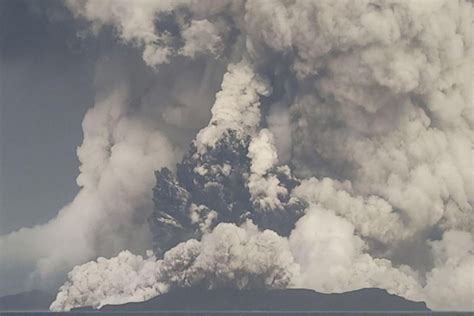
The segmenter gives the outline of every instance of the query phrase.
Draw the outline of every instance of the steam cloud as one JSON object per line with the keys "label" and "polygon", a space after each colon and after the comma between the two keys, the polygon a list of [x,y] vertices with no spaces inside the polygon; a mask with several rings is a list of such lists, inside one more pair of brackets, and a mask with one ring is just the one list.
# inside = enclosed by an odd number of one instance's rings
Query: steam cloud
{"label": "steam cloud", "polygon": [[[185,114],[212,107],[210,123],[199,131],[175,173],[166,168],[158,171],[153,195],[155,208],[149,219],[155,255],[144,258],[123,251],[118,257],[90,262],[72,269],[51,308],[59,311],[90,304],[94,306],[149,299],[176,286],[307,287],[323,292],[339,292],[365,287],[379,287],[413,300],[425,300],[432,309],[474,310],[474,262],[474,170],[472,162],[474,143],[473,69],[474,59],[472,29],[474,13],[471,1],[261,1],[244,2],[167,1],[72,1],[66,3],[76,17],[89,21],[93,32],[112,25],[120,40],[142,50],[144,63],[155,69],[157,75],[179,66],[182,58],[203,58],[227,65],[219,93],[208,104],[197,107],[156,105],[155,116],[176,127],[193,120]],[[172,133],[149,118],[150,111],[130,111],[123,87],[97,102],[84,118],[85,139],[78,152],[82,165],[78,183],[84,189],[50,224],[22,230],[0,238],[0,252],[10,258],[33,264],[39,273],[52,273],[86,261],[97,255],[131,248],[138,243],[146,247],[148,229],[146,221],[152,207],[153,171],[171,164],[184,150],[173,146]],[[39,244],[28,246],[32,254],[12,252],[33,240]],[[55,234],[66,237],[46,247],[41,245]],[[70,233],[70,222],[81,216],[82,222]],[[128,282],[130,273],[136,281]],[[67,247],[72,242],[78,249]]]}
{"label": "steam cloud", "polygon": [[[32,279],[47,279],[53,277],[60,271],[67,272],[71,267],[87,258],[94,257],[104,247],[109,254],[121,249],[146,243],[149,233],[147,226],[146,216],[140,215],[137,209],[151,207],[149,189],[153,184],[153,169],[172,163],[173,150],[168,140],[150,125],[145,124],[140,118],[127,115],[125,103],[127,97],[121,88],[99,100],[92,109],[88,111],[83,121],[84,141],[77,151],[81,164],[77,184],[83,188],[72,202],[61,210],[58,215],[47,224],[29,229],[22,229],[9,235],[3,236],[0,241],[0,250],[2,254],[2,265],[7,267],[19,264],[34,264]],[[22,249],[21,256],[17,256],[18,249]]]}
{"label": "steam cloud", "polygon": [[182,243],[167,252],[162,260],[158,260],[150,253],[148,258],[134,255],[127,251],[123,251],[116,257],[108,260],[103,258],[75,267],[69,274],[69,281],[61,288],[56,300],[51,306],[51,310],[56,311],[69,310],[74,307],[87,306],[100,307],[107,304],[117,304],[136,301],[142,301],[166,292],[172,287],[201,286],[208,288],[235,286],[239,288],[260,287],[284,288],[291,284],[293,278],[298,272],[298,266],[293,260],[287,240],[268,230],[261,232],[251,222],[247,222],[242,228],[226,223],[219,224],[211,233],[207,234],[199,241],[192,239]]}

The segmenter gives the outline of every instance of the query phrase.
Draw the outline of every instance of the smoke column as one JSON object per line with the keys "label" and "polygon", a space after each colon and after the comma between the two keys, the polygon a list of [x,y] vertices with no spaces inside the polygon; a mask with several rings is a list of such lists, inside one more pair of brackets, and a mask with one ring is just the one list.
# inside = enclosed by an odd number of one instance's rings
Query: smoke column
{"label": "smoke column", "polygon": [[[159,76],[167,71],[179,77],[181,60],[202,59],[222,65],[220,91],[197,108],[207,110],[212,106],[209,123],[203,119],[186,155],[186,146],[174,146],[173,130],[160,127],[159,120],[182,126],[193,107],[157,106],[154,121],[146,110],[131,110],[127,84],[106,94],[84,117],[85,139],[78,152],[82,165],[78,182],[83,191],[49,224],[0,237],[0,250],[10,258],[34,265],[35,271],[53,274],[96,257],[132,248],[134,244],[150,247],[149,220],[155,255],[144,259],[124,251],[117,257],[89,262],[72,270],[51,308],[58,311],[80,306],[144,300],[179,286],[292,287],[305,287],[328,293],[346,291],[363,287],[379,287],[410,299],[425,300],[430,308],[473,310],[474,214],[474,169],[473,36],[474,9],[470,1],[251,1],[246,2],[142,1],[77,1],[65,2],[74,16],[89,23],[91,33],[99,33],[103,27],[113,27],[119,40],[141,51],[144,63]],[[32,246],[31,254],[24,258],[12,251],[32,238],[40,244],[60,232],[79,248],[63,250],[62,243]],[[76,216],[85,217],[87,232],[79,224],[73,235],[69,229]],[[134,285],[113,281],[131,273],[136,276]],[[99,281],[103,286],[101,294],[86,291]],[[175,157],[184,157],[174,172]],[[191,84],[183,84],[181,93],[193,88]],[[259,253],[254,262],[246,256],[250,253]],[[194,71],[194,84],[201,84]],[[254,252],[259,244],[265,251]],[[107,275],[110,268],[118,275]],[[226,250],[236,249],[231,257]],[[209,201],[212,194],[220,198]]]}

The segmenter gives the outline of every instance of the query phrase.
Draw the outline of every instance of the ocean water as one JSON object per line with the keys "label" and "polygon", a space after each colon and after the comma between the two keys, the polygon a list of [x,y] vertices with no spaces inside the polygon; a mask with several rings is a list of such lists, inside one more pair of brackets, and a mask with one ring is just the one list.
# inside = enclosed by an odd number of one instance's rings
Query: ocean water
{"label": "ocean water", "polygon": [[375,311],[371,312],[336,312],[338,311],[330,312],[326,311],[322,312],[314,311],[286,311],[282,312],[274,311],[192,311],[154,311],[132,312],[113,311],[109,312],[99,311],[60,312],[29,311],[10,311],[6,312],[0,312],[0,316],[19,316],[23,315],[30,316],[55,316],[62,315],[73,316],[100,315],[105,316],[109,315],[116,316],[141,315],[166,315],[179,316],[177,315],[187,316],[194,315],[201,316],[210,315],[208,316],[225,315],[257,315],[261,316],[272,315],[308,315],[321,316],[325,315],[330,316],[350,316],[352,315],[361,316],[365,315],[370,316],[380,315],[403,316],[415,315],[426,316],[430,315],[441,316],[474,315],[474,312],[438,312],[428,311],[412,312],[408,311],[398,312],[379,312]]}

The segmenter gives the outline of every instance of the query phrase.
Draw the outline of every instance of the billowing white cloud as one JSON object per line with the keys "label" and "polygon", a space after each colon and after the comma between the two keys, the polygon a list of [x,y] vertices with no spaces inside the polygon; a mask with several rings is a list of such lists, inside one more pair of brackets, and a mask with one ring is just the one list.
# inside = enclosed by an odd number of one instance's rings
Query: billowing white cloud
{"label": "billowing white cloud", "polygon": [[385,259],[374,258],[366,252],[367,246],[363,240],[355,234],[354,225],[349,221],[337,215],[332,211],[319,207],[313,206],[306,210],[306,215],[299,220],[289,238],[291,248],[296,261],[301,267],[302,286],[314,289],[323,293],[341,292],[368,287],[386,288],[389,292],[414,300],[422,298],[421,289],[415,273],[407,266],[393,267],[390,261]]}
{"label": "billowing white cloud", "polygon": [[[473,181],[472,151],[473,135],[472,129],[473,115],[472,82],[470,74],[473,69],[473,42],[469,26],[473,18],[472,2],[439,1],[427,3],[417,2],[373,3],[369,1],[297,1],[293,3],[265,3],[257,2],[247,3],[246,18],[251,48],[265,46],[282,53],[294,55],[290,65],[301,83],[313,88],[298,90],[295,102],[291,108],[293,119],[293,154],[301,173],[334,176],[351,181],[353,189],[363,195],[378,195],[407,217],[409,229],[419,230],[439,224],[449,228],[471,230],[474,218],[472,209]],[[260,51],[254,49],[255,54],[269,54],[266,50]]]}
{"label": "billowing white cloud", "polygon": [[159,266],[151,251],[145,259],[141,256],[134,255],[128,251],[123,251],[115,257],[108,259],[101,257],[96,260],[74,267],[74,269],[68,273],[68,280],[61,288],[50,308],[53,311],[63,311],[82,306],[92,306],[98,309],[104,305],[124,304],[122,303],[144,301],[167,291],[167,286],[157,281],[156,277]]}
{"label": "billowing white cloud", "polygon": [[212,116],[209,125],[201,130],[197,135],[195,140],[195,144],[199,152],[205,152],[208,147],[213,147],[220,138],[229,130],[236,132],[240,139],[246,135],[249,136],[253,135],[257,132],[260,122],[261,117],[260,110],[260,95],[270,95],[271,90],[268,83],[255,72],[247,61],[243,60],[237,64],[230,64],[227,72],[224,76],[222,83],[222,90],[216,94],[216,100],[211,110]]}
{"label": "billowing white cloud", "polygon": [[[59,211],[57,216],[48,222],[31,228],[24,228],[7,235],[0,236],[0,281],[0,289],[6,293],[40,287],[50,291],[63,282],[67,272],[73,267],[100,256],[110,257],[125,249],[141,254],[150,247],[151,236],[147,220],[153,208],[152,189],[155,184],[154,171],[164,166],[172,168],[198,129],[206,124],[210,116],[208,112],[213,102],[225,68],[221,63],[206,59],[198,63],[193,61],[175,66],[172,70],[163,69],[158,73],[154,73],[152,82],[130,84],[130,80],[144,81],[149,78],[149,74],[134,75],[137,60],[125,60],[132,65],[124,65],[123,57],[112,54],[98,60],[94,79],[97,89],[95,102],[86,113],[82,125],[84,138],[76,153],[80,163],[77,181],[80,191],[73,200]],[[170,108],[185,108],[179,122],[174,121],[165,115]],[[18,289],[9,289],[6,281],[18,284]],[[173,83],[168,81],[173,74]],[[14,273],[21,269],[21,274]]]}
{"label": "billowing white cloud", "polygon": [[427,279],[425,288],[427,304],[436,310],[461,310],[470,311],[474,310],[474,300],[472,294],[474,290],[474,241],[472,235],[466,232],[451,230],[444,233],[442,240],[432,242],[432,249],[435,260],[435,266],[427,275]]}
{"label": "billowing white cloud", "polygon": [[[171,39],[170,35],[165,32],[156,35],[154,21],[155,15],[159,12],[170,12],[176,5],[171,1],[154,1],[140,0],[129,4],[125,1],[105,1],[101,2],[91,1],[67,1],[66,4],[75,15],[91,21],[93,31],[98,32],[104,25],[113,25],[117,31],[120,38],[124,41],[139,46],[143,46],[143,57],[146,63],[152,66],[169,62],[169,58],[172,53],[171,49],[166,45]],[[160,44],[165,42],[165,45]]]}
{"label": "billowing white cloud", "polygon": [[251,173],[248,180],[248,186],[253,202],[258,204],[262,208],[274,209],[282,207],[279,197],[285,196],[289,193],[285,187],[280,185],[280,181],[275,174],[271,174],[270,171],[278,162],[278,157],[274,142],[273,134],[267,129],[261,129],[258,135],[255,136],[250,143],[249,148],[248,156],[251,160],[250,171]]}
{"label": "billowing white cloud", "polygon": [[268,230],[261,232],[251,222],[247,222],[241,228],[231,224],[219,224],[211,233],[204,235],[201,241],[192,239],[182,243],[167,252],[162,260],[158,260],[152,255],[145,259],[125,251],[110,259],[101,258],[76,267],[68,274],[68,280],[61,288],[50,309],[54,311],[63,311],[82,306],[93,306],[97,308],[107,304],[119,304],[127,302],[142,301],[166,292],[173,287],[186,287],[198,285],[210,288],[226,287],[247,288],[284,288],[291,285],[298,276],[298,267],[293,260],[287,240]]}
{"label": "billowing white cloud", "polygon": [[[222,19],[217,17],[211,22],[203,17],[213,17],[227,10],[237,12],[234,7],[238,8],[241,4],[239,2],[221,1],[217,3],[213,1],[168,1],[138,0],[131,3],[121,0],[117,1],[109,0],[99,2],[93,1],[71,1],[67,0],[66,4],[75,16],[90,22],[92,31],[97,33],[103,26],[112,26],[117,32],[118,39],[138,47],[143,51],[143,59],[147,65],[154,67],[170,63],[173,57],[181,55],[191,57],[201,54],[208,54],[219,57],[224,47],[223,41],[225,40],[230,29]],[[171,20],[165,20],[161,26],[156,26],[160,15],[173,16]],[[192,15],[190,21],[188,14]]]}
{"label": "billowing white cloud", "polygon": [[224,46],[223,40],[220,35],[218,27],[207,20],[194,20],[188,27],[183,30],[182,34],[184,45],[181,49],[181,54],[185,56],[193,57],[197,54],[208,54],[218,56],[222,53]]}
{"label": "billowing white cloud", "polygon": [[292,195],[312,205],[324,208],[338,215],[347,219],[361,236],[374,239],[385,244],[395,243],[408,237],[413,233],[407,228],[399,215],[388,202],[374,195],[366,197],[360,196],[350,194],[353,190],[349,181],[342,182],[328,178],[321,179],[311,178],[302,182],[292,193]]}
{"label": "billowing white cloud", "polygon": [[127,115],[127,88],[118,88],[96,102],[95,106],[88,111],[83,121],[84,141],[78,149],[78,156],[81,163],[77,183],[82,188],[72,202],[59,211],[58,215],[48,223],[30,228],[25,228],[0,238],[0,251],[2,255],[2,265],[7,271],[17,265],[33,265],[32,281],[57,282],[58,275],[66,272],[76,264],[89,260],[99,253],[112,254],[124,249],[143,249],[150,238],[147,220],[151,206],[151,189],[154,184],[153,170],[165,165],[171,165],[175,153],[168,140],[153,126],[146,124],[139,116]]}

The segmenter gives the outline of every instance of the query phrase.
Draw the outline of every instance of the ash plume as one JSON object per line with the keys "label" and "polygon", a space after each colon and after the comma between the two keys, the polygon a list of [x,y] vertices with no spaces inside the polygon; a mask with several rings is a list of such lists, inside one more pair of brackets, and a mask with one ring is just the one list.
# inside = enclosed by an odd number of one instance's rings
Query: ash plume
{"label": "ash plume", "polygon": [[[84,119],[86,133],[79,155],[84,162],[78,181],[85,187],[99,183],[113,191],[120,187],[122,206],[101,206],[104,211],[124,209],[118,216],[117,234],[108,235],[126,240],[119,245],[126,249],[138,230],[150,232],[153,242],[141,246],[153,247],[154,255],[145,259],[125,251],[117,257],[82,263],[106,252],[94,251],[83,254],[61,252],[57,262],[70,261],[68,267],[79,264],[69,275],[51,309],[64,310],[89,304],[97,307],[107,303],[143,300],[180,286],[220,287],[305,287],[326,293],[347,291],[364,287],[379,287],[406,298],[426,301],[430,308],[442,310],[474,310],[473,297],[474,171],[472,160],[474,144],[473,68],[474,62],[472,28],[474,9],[470,1],[327,1],[185,1],[71,1],[66,4],[76,17],[89,23],[92,35],[110,26],[119,40],[141,52],[144,63],[159,76],[164,73],[179,77],[183,59],[212,64],[223,81],[211,88],[213,96],[194,108],[192,93],[183,106],[171,103],[153,106],[137,120],[122,94],[112,94],[104,106],[100,101]],[[210,115],[195,123],[188,152],[184,137],[176,137],[176,128],[193,122],[193,114],[210,110]],[[0,251],[23,240],[22,234],[50,235],[44,227],[2,236]],[[113,281],[132,271],[138,282],[131,287]],[[182,85],[181,93],[201,83],[194,70],[190,71],[195,81]],[[32,262],[44,260],[48,267],[52,255],[32,255]],[[99,212],[92,212],[91,225],[103,225]],[[142,154],[115,158],[115,153],[128,153],[128,149]],[[100,294],[89,285],[100,279]],[[115,174],[106,167],[117,162],[119,169]],[[96,203],[98,198],[83,198],[88,203]],[[133,229],[132,238],[121,231]],[[130,227],[138,215],[140,225]],[[114,194],[106,199],[118,202]],[[108,277],[109,269],[118,273]],[[69,227],[58,223],[57,229]],[[76,199],[88,192],[85,188]]]}
{"label": "ash plume", "polygon": [[284,236],[288,236],[292,229],[295,221],[303,213],[302,206],[296,199],[290,200],[289,192],[297,183],[287,166],[276,166],[278,160],[272,134],[266,129],[258,131],[260,123],[260,103],[257,95],[268,92],[261,80],[252,70],[245,61],[230,66],[223,80],[222,89],[216,96],[216,101],[212,109],[211,122],[198,133],[189,152],[177,166],[177,176],[173,175],[169,169],[165,168],[156,173],[157,183],[154,189],[155,211],[150,220],[155,243],[154,250],[159,256],[179,242],[192,238],[198,238],[204,233],[211,230],[219,222],[240,224],[249,219],[263,229],[271,229]]}
{"label": "ash plume", "polygon": [[221,223],[210,233],[206,234],[201,241],[190,239],[181,243],[166,253],[160,261],[150,252],[147,258],[134,255],[127,251],[122,252],[116,257],[109,259],[102,258],[74,268],[68,275],[69,281],[62,286],[55,301],[51,306],[52,311],[63,311],[82,306],[93,306],[97,308],[107,304],[118,304],[128,302],[143,301],[178,287],[198,286],[208,289],[233,286],[239,288],[284,288],[292,284],[293,279],[298,273],[298,266],[293,260],[287,239],[278,236],[275,232],[268,230],[261,232],[252,222],[246,222],[240,227],[227,223]]}

